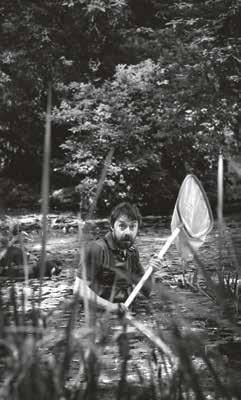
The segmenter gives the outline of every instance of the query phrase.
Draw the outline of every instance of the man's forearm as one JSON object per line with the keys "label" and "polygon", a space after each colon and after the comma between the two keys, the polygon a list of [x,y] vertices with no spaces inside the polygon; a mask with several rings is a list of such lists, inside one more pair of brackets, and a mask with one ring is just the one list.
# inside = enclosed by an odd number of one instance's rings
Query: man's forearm
{"label": "man's forearm", "polygon": [[109,311],[117,311],[118,309],[118,305],[107,300],[99,296],[81,279],[77,277],[76,278],[74,284],[73,290],[74,294],[78,294],[82,299],[86,298],[92,303],[100,307]]}

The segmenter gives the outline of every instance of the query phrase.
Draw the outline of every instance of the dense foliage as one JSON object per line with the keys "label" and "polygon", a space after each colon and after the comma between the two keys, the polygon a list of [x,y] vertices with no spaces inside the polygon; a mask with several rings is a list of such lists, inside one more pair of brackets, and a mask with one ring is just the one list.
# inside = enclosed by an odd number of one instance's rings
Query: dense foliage
{"label": "dense foliage", "polygon": [[[122,199],[134,200],[145,210],[159,212],[164,211],[172,205],[181,181],[187,173],[193,172],[202,180],[211,198],[215,198],[215,184],[218,153],[222,150],[226,160],[235,159],[240,151],[240,106],[241,30],[240,26],[241,6],[240,1],[187,1],[183,2],[147,0],[60,0],[62,1],[23,2],[13,1],[0,6],[2,25],[0,51],[1,119],[0,130],[2,174],[20,181],[36,181],[41,175],[42,148],[47,82],[52,81],[54,102],[53,117],[52,184],[57,187],[78,185],[80,192],[91,196],[95,189],[107,152],[113,147],[114,153],[99,205],[103,210]],[[228,201],[241,196],[237,189],[237,178],[226,173]]]}

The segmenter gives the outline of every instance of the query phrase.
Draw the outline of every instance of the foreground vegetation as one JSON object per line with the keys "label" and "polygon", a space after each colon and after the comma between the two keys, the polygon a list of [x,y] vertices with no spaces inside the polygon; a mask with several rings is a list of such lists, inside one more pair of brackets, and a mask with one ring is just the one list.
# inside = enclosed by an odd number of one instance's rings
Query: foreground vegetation
{"label": "foreground vegetation", "polygon": [[[84,320],[80,323],[79,319],[83,312],[78,300],[69,294],[62,304],[61,311],[65,318],[61,320],[62,329],[53,328],[53,320],[58,319],[59,310],[55,309],[49,314],[45,311],[38,290],[34,295],[29,292],[25,281],[20,292],[13,286],[9,288],[8,295],[1,296],[1,355],[0,362],[1,380],[0,391],[2,399],[48,399],[52,397],[59,400],[64,399],[141,399],[145,398],[186,399],[192,398],[201,399],[241,399],[239,367],[232,369],[232,351],[240,352],[240,328],[238,324],[240,320],[239,295],[235,270],[231,272],[231,268],[228,264],[219,282],[211,281],[206,268],[200,261],[196,260],[196,265],[206,273],[206,279],[200,289],[213,300],[213,306],[217,311],[215,327],[224,326],[235,339],[226,344],[227,348],[225,353],[217,341],[207,347],[201,335],[193,330],[179,309],[180,299],[166,286],[157,282],[155,300],[159,306],[159,314],[148,314],[152,320],[153,338],[149,339],[143,333],[150,324],[149,320],[142,323],[138,314],[134,318],[134,327],[137,320],[141,325],[137,340],[144,341],[147,353],[146,357],[148,368],[143,368],[142,358],[144,353],[136,354],[136,363],[133,359],[133,338],[129,326],[130,322],[121,314],[116,317],[97,311],[95,316],[89,310],[89,305],[85,305]],[[113,346],[112,354],[116,359],[115,381],[111,381],[111,370],[107,369],[110,374],[108,381],[103,381],[103,369],[106,377],[106,362],[114,363],[106,355],[106,351]],[[193,290],[199,291],[198,285],[194,282],[189,282]],[[114,336],[112,327],[117,324],[119,327]],[[171,335],[166,336],[166,325]],[[165,316],[165,322],[163,327],[162,312]],[[221,270],[221,263],[217,267],[217,272]],[[230,359],[223,355],[230,354]],[[153,322],[153,315],[157,317]]]}

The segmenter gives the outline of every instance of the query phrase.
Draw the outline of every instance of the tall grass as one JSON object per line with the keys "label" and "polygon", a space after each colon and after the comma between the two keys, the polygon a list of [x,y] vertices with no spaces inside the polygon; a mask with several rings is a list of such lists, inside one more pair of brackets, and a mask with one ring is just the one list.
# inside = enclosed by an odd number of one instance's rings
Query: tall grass
{"label": "tall grass", "polygon": [[[0,365],[1,377],[0,400],[79,400],[112,399],[123,400],[131,399],[140,400],[145,399],[186,400],[223,399],[232,400],[241,398],[238,382],[228,373],[227,366],[219,353],[208,354],[201,338],[192,332],[188,323],[181,316],[178,310],[178,296],[165,287],[158,291],[160,304],[164,308],[172,303],[176,311],[175,315],[170,314],[168,320],[170,334],[167,338],[157,318],[155,322],[155,332],[132,316],[126,317],[122,314],[115,316],[121,329],[116,337],[112,337],[110,317],[108,313],[99,313],[97,309],[91,307],[86,299],[84,303],[85,321],[80,328],[78,322],[80,304],[78,296],[67,299],[61,312],[69,317],[63,332],[49,333],[41,311],[42,281],[44,275],[47,234],[51,132],[51,89],[49,89],[47,111],[42,184],[42,268],[38,301],[32,301],[30,311],[25,309],[25,293],[24,289],[21,296],[17,296],[14,285],[10,288],[8,297],[3,297],[0,292]],[[111,339],[115,344],[118,350],[119,375],[117,384],[104,385],[101,381],[102,357]],[[132,346],[128,329],[130,322],[139,332],[139,337],[148,347],[148,373],[136,364],[131,373],[132,381],[134,376],[136,381],[131,383],[129,368],[132,356]],[[219,270],[219,287],[215,284],[198,255],[193,254],[198,269],[202,271],[211,297],[216,302],[224,307],[224,292],[228,286]],[[88,217],[91,218],[102,189],[109,164],[113,153],[112,149],[107,157],[98,185],[95,199]],[[80,257],[84,266],[83,245],[86,239],[85,222],[80,220],[79,232]],[[218,200],[219,229],[223,231],[222,200],[222,191],[219,185]],[[72,377],[73,385],[68,384],[72,373],[71,365],[77,356],[79,361],[78,371]],[[229,317],[228,326],[240,335],[240,331],[235,325],[233,319]],[[229,280],[229,289],[237,292],[238,282],[234,287]],[[82,279],[86,280],[86,268]],[[221,184],[222,175],[220,172],[219,179]],[[25,284],[29,280],[26,274]],[[180,319],[174,318],[179,313]],[[220,242],[220,258],[222,245]]]}

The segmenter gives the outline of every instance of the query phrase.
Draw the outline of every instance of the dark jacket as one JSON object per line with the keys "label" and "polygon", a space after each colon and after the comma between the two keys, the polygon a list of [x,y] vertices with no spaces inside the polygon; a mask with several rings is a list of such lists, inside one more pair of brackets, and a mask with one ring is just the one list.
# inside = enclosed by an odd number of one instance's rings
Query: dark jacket
{"label": "dark jacket", "polygon": [[[112,301],[117,301],[124,302],[140,279],[145,272],[139,260],[139,253],[136,247],[131,247],[125,252],[117,247],[115,242],[110,231],[104,238],[89,243],[84,250],[84,258],[87,278],[90,288],[96,292],[100,296]],[[149,278],[141,290],[143,294],[148,297],[151,290],[151,279]],[[81,279],[83,277],[82,272],[83,265],[78,271],[78,275]]]}

